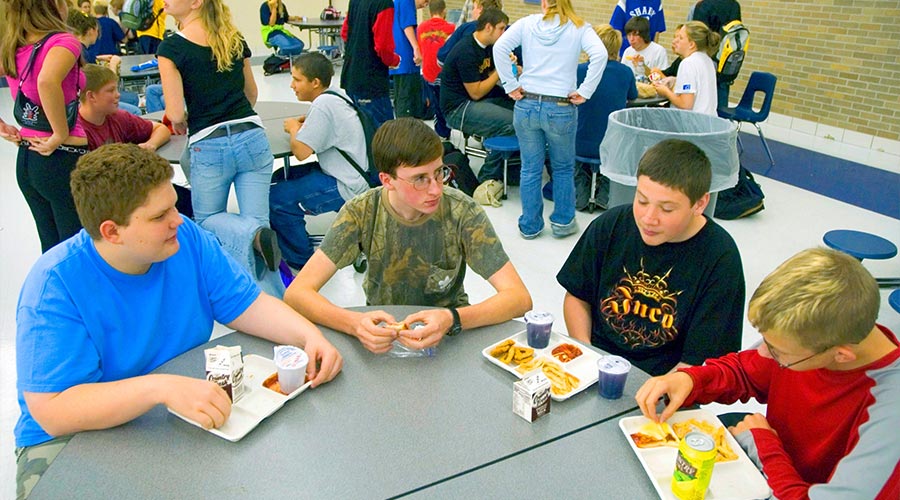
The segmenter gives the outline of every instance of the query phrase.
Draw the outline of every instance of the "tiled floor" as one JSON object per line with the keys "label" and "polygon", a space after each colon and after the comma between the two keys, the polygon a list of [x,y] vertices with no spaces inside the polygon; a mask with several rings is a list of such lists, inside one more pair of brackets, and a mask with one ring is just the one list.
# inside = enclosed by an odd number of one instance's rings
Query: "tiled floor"
{"label": "tiled floor", "polygon": [[[766,195],[766,210],[746,220],[717,221],[731,233],[741,250],[748,291],[752,291],[766,274],[782,261],[802,249],[821,244],[822,233],[830,229],[842,227],[874,232],[900,243],[900,221],[758,176]],[[0,140],[0,290],[0,499],[12,497],[14,480],[13,428],[18,415],[15,388],[15,307],[21,283],[40,251],[34,224],[15,182],[15,147]],[[500,208],[487,208],[487,212],[504,243],[506,249],[532,294],[536,308],[548,310],[558,319],[554,327],[564,331],[562,319],[563,290],[555,282],[554,277],[578,236],[562,240],[553,239],[547,233],[538,239],[526,242],[517,235],[516,222],[519,212],[517,188],[511,188],[510,199]],[[834,147],[833,141],[804,137],[797,133],[769,125],[765,133],[770,140],[780,140],[889,170],[897,171],[897,157],[851,147]],[[360,288],[361,276],[349,268],[341,271],[325,288],[325,293],[339,305],[359,305],[365,303]],[[259,67],[254,69],[260,89],[260,100],[294,100],[287,73],[263,78]],[[489,285],[470,272],[466,286],[472,301],[478,301],[493,291]],[[900,276],[900,257],[887,261],[865,263],[875,275]],[[883,301],[879,320],[900,334],[900,316],[888,306],[886,290],[882,295]],[[6,121],[11,122],[9,93],[3,90],[0,94],[0,113]],[[760,336],[745,322],[743,346],[752,345]],[[314,231],[323,232],[332,217],[322,216],[310,224]],[[594,216],[578,212],[578,222],[584,229]],[[776,158],[780,162],[790,162],[790,158]]]}

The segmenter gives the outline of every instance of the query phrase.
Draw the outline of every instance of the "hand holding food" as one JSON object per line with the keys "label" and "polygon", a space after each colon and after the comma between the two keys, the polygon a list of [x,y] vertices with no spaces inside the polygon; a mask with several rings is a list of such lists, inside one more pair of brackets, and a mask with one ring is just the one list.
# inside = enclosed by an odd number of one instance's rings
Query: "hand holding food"
{"label": "hand holding food", "polygon": [[[351,334],[357,338],[367,350],[377,354],[383,354],[390,350],[392,342],[397,338],[398,332],[396,326],[399,326],[393,316],[381,310],[371,311],[360,314],[359,320]],[[395,328],[387,328],[387,324],[394,324]]]}
{"label": "hand holding food", "polygon": [[453,324],[453,316],[449,309],[426,309],[407,316],[402,322],[410,327],[398,333],[398,340],[404,345],[415,350],[437,346]]}
{"label": "hand holding food", "polygon": [[[675,372],[665,375],[649,379],[638,391],[635,398],[644,416],[655,422],[664,422],[676,412],[680,407],[692,390],[694,383],[692,378],[684,372]],[[663,395],[668,395],[670,401],[662,413],[658,415],[656,409],[657,403]]]}

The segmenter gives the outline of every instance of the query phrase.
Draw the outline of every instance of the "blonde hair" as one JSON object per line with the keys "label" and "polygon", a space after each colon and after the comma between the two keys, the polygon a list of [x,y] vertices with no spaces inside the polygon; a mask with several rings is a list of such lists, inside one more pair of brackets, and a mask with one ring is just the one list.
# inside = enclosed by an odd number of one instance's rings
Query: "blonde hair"
{"label": "blonde hair", "polygon": [[242,59],[243,49],[243,37],[234,24],[229,7],[221,0],[203,0],[199,12],[202,23],[207,34],[209,44],[219,72],[226,72],[231,70],[235,60]]}
{"label": "blonde hair", "polygon": [[842,344],[859,342],[865,339],[875,325],[880,304],[880,297],[877,282],[858,260],[842,252],[823,248],[814,248],[802,251],[784,262],[763,280],[750,299],[748,314],[749,322],[762,333],[772,331],[794,337],[801,346],[817,352]]}
{"label": "blonde hair", "polygon": [[705,52],[710,56],[715,56],[721,38],[718,33],[710,30],[704,22],[696,21],[692,21],[679,25],[676,30],[684,28],[687,37],[696,44],[697,50]]}
{"label": "blonde hair", "polygon": [[0,33],[0,66],[6,74],[14,78],[18,77],[15,59],[16,50],[20,47],[28,45],[27,35],[45,35],[52,32],[66,32],[70,30],[59,7],[63,2],[59,0],[1,0],[0,5],[0,19],[6,27]]}
{"label": "blonde hair", "polygon": [[584,24],[584,20],[576,14],[570,0],[545,0],[547,7],[546,13],[543,17],[544,20],[552,20],[555,14],[559,16],[560,26],[564,25],[570,20],[576,27],[580,27]]}
{"label": "blonde hair", "polygon": [[608,52],[608,59],[616,62],[619,58],[619,53],[622,43],[622,36],[620,32],[607,23],[602,25],[594,26],[593,29],[603,43]]}

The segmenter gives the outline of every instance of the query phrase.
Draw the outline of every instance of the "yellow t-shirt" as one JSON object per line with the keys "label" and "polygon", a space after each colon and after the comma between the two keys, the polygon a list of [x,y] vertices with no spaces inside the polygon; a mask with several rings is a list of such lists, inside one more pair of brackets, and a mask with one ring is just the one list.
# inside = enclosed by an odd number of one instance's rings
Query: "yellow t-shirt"
{"label": "yellow t-shirt", "polygon": [[162,40],[164,35],[166,22],[166,14],[164,10],[164,0],[154,0],[153,7],[153,13],[160,13],[155,23],[147,31],[137,31],[137,36],[150,36]]}

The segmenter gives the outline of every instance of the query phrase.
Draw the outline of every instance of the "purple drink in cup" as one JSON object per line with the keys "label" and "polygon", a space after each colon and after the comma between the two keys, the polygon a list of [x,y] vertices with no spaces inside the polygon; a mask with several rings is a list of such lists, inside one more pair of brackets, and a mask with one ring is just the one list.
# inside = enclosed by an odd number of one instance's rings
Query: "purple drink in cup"
{"label": "purple drink in cup", "polygon": [[606,399],[618,399],[622,397],[625,383],[631,367],[630,362],[619,356],[608,355],[598,359],[598,367],[599,373],[598,386],[600,396]]}
{"label": "purple drink in cup", "polygon": [[543,349],[547,347],[549,343],[553,321],[553,315],[548,312],[532,310],[525,314],[524,318],[526,322],[527,340],[528,346],[537,349]]}

